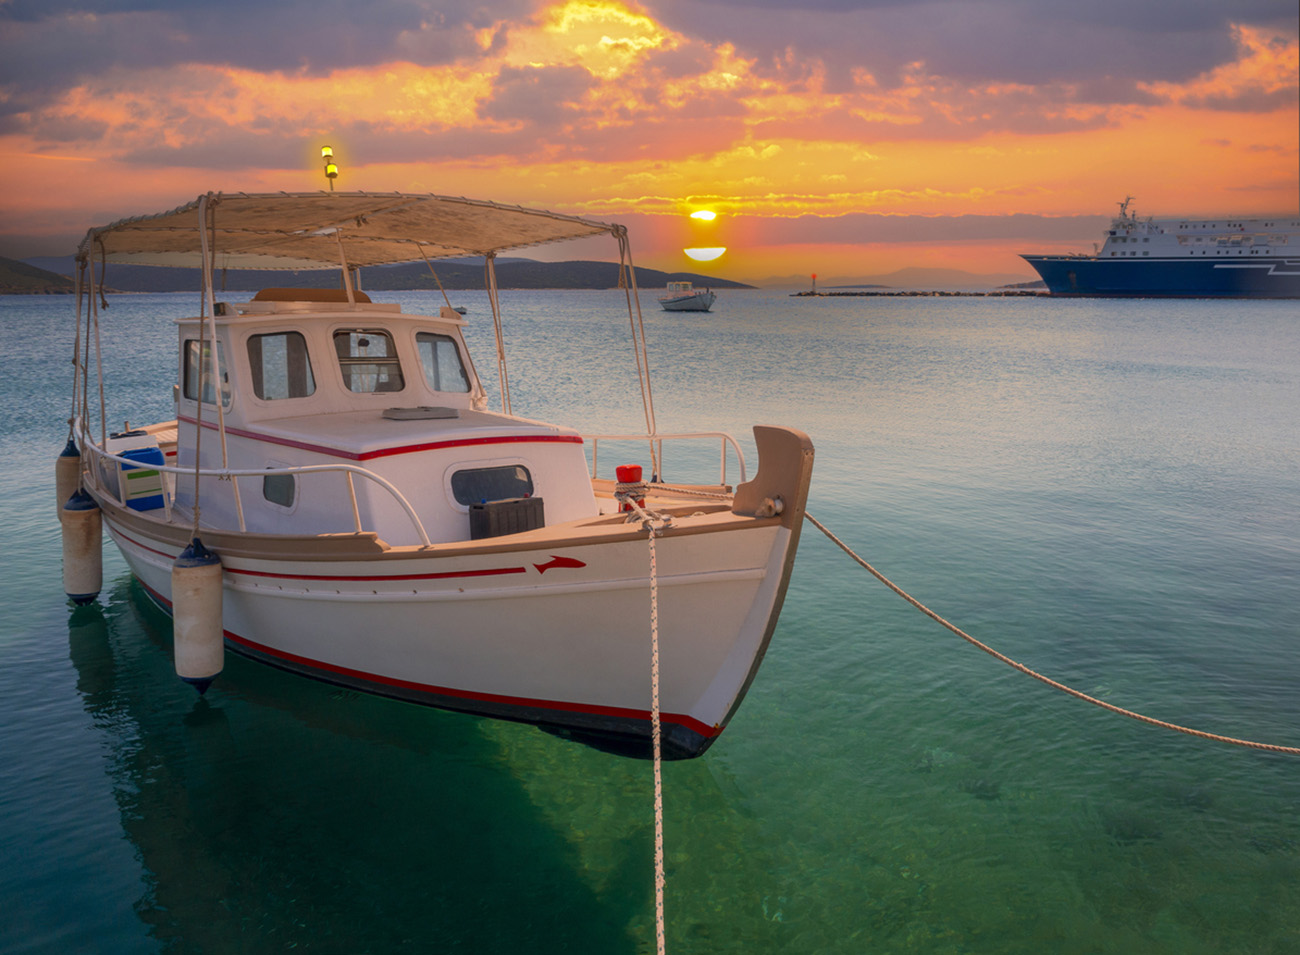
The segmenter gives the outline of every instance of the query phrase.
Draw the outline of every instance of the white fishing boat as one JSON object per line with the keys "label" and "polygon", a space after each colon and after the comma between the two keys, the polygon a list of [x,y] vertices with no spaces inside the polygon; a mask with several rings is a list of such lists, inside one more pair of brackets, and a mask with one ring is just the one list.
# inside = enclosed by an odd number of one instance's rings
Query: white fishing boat
{"label": "white fishing boat", "polygon": [[[203,689],[220,669],[223,647],[286,670],[398,699],[528,723],[601,746],[645,754],[650,741],[652,640],[657,640],[664,756],[698,756],[721,734],[754,679],[777,622],[799,538],[814,456],[808,436],[786,427],[755,427],[758,471],[749,477],[736,439],[718,432],[659,434],[650,397],[649,365],[626,232],[623,227],[541,211],[441,196],[320,192],[305,194],[208,194],[172,211],[91,228],[81,246],[71,440],[58,465],[66,590],[75,601],[92,601],[101,586],[97,535],[101,520],[148,595],[174,615],[177,671]],[[617,242],[645,405],[644,435],[593,435],[513,413],[492,261],[505,250],[603,233]],[[176,317],[176,367],[157,369],[159,389],[172,394],[175,417],[130,428],[105,421],[99,335],[114,324],[94,293],[95,264],[107,262],[202,268],[201,314]],[[355,283],[358,267],[464,255],[485,256],[497,349],[499,393],[491,401],[466,349],[463,317],[450,307],[422,316],[371,299]],[[339,290],[264,289],[247,302],[223,301],[212,279],[223,268],[316,269],[339,268]],[[662,460],[665,443],[715,441],[722,452],[718,479],[669,485]],[[640,450],[649,482],[620,467],[619,480],[599,475],[596,452],[616,439]],[[726,478],[729,461],[740,470],[734,490]],[[658,614],[652,629],[652,583]]]}
{"label": "white fishing boat", "polygon": [[716,294],[710,289],[695,289],[691,281],[675,281],[667,283],[667,294],[658,298],[662,308],[667,311],[709,311],[716,299]]}

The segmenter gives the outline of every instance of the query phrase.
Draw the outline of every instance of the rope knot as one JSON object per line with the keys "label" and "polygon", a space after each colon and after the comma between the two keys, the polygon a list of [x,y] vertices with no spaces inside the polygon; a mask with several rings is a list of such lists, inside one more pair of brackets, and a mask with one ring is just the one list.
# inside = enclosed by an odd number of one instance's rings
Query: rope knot
{"label": "rope knot", "polygon": [[648,486],[646,481],[639,481],[638,482],[616,483],[614,491],[615,496],[621,500],[628,496],[636,498],[644,499]]}

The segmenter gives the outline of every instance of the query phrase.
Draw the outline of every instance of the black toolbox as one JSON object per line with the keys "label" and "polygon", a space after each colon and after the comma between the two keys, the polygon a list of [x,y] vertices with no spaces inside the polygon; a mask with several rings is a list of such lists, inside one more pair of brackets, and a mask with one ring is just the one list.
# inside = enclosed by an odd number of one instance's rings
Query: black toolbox
{"label": "black toolbox", "polygon": [[470,538],[474,540],[502,536],[544,527],[544,506],[542,497],[525,497],[469,505]]}

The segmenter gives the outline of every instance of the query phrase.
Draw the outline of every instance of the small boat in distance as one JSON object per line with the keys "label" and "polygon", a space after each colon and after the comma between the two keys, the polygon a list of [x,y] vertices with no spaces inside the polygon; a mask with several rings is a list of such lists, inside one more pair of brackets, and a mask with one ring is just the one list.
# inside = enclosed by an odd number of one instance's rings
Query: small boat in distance
{"label": "small boat in distance", "polygon": [[1102,245],[1091,254],[1049,255],[1021,255],[1040,275],[1053,296],[1300,298],[1300,216],[1294,214],[1259,218],[1173,219],[1141,219],[1129,211],[1131,196],[1120,203],[1119,214],[1113,218]]}
{"label": "small boat in distance", "polygon": [[[64,591],[79,604],[95,600],[102,586],[101,531],[104,524],[146,594],[173,617],[177,674],[204,691],[219,671],[225,649],[294,673],[397,699],[525,723],[608,750],[648,756],[657,713],[665,759],[697,757],[715,741],[743,700],[772,638],[791,573],[811,478],[813,447],[804,433],[778,426],[754,427],[758,472],[749,476],[739,443],[721,431],[660,434],[655,423],[635,277],[624,227],[514,206],[435,195],[322,193],[207,194],[176,210],[92,227],[80,247],[70,440],[56,466],[64,552]],[[645,434],[594,434],[513,414],[494,264],[498,252],[603,233],[616,241],[645,408]],[[170,399],[170,417],[118,428],[108,415],[131,412],[133,394],[111,394],[99,358],[99,326],[113,322],[90,292],[102,262],[199,268],[203,288],[197,315],[174,316],[175,359],[152,370],[155,392]],[[438,256],[484,256],[496,347],[495,409],[467,349],[461,312],[449,304],[432,315],[409,314],[358,289],[352,270]],[[339,269],[341,288],[264,288],[249,301],[224,300],[212,277],[223,268]],[[718,470],[668,485],[663,450],[701,439],[722,449]],[[584,383],[556,373],[553,388],[577,389],[594,425],[607,411]],[[609,455],[643,454],[644,465],[616,467],[617,478],[598,476],[597,448]],[[651,698],[652,634],[657,634],[658,692]],[[729,462],[739,469],[739,484],[728,484]]]}
{"label": "small boat in distance", "polygon": [[691,281],[672,281],[667,284],[667,294],[658,298],[662,308],[667,311],[709,311],[716,298],[716,294],[710,289],[695,289]]}

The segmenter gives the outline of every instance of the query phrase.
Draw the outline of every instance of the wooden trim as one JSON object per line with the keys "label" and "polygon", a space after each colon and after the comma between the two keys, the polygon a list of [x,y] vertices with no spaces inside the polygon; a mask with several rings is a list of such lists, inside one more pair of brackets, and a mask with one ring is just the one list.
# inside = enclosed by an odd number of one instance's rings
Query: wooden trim
{"label": "wooden trim", "polygon": [[[546,527],[504,537],[441,543],[426,547],[419,545],[389,545],[373,532],[312,535],[277,535],[201,528],[200,534],[206,546],[221,555],[250,560],[341,561],[388,562],[532,552],[642,540],[646,535],[639,523],[626,523],[625,515],[615,514]],[[191,530],[189,524],[161,520],[162,511],[143,512],[130,509],[92,491],[106,518],[132,534],[167,543],[179,553],[190,542]],[[688,504],[659,510],[681,518],[705,511],[711,520],[692,526],[670,526],[664,529],[663,537],[681,537],[748,530],[779,524],[779,518],[755,518],[736,515],[721,508],[710,510]]]}
{"label": "wooden trim", "polygon": [[[300,302],[318,303],[345,303],[349,302],[347,290],[328,288],[285,288],[274,287],[261,289],[253,296],[252,301]],[[373,300],[364,292],[356,289],[353,294],[356,303],[369,304]]]}
{"label": "wooden trim", "polygon": [[795,531],[802,525],[804,508],[810,485],[814,451],[811,440],[804,432],[790,428],[770,426],[755,426],[753,430],[759,457],[758,471],[753,479],[736,487],[732,508],[734,514],[755,516],[767,501],[781,499],[785,505],[780,517],[785,526]]}

